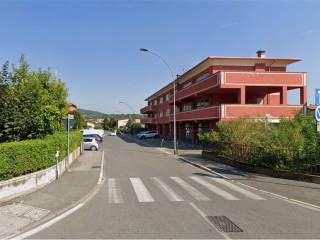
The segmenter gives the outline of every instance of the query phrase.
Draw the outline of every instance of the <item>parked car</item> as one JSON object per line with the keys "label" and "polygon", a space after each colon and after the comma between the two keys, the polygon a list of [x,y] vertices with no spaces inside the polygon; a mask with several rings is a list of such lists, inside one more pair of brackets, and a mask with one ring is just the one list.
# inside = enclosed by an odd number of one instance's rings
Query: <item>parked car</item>
{"label": "parked car", "polygon": [[117,130],[115,130],[109,134],[111,135],[109,136],[116,136],[117,134]]}
{"label": "parked car", "polygon": [[99,143],[100,143],[104,140],[103,139],[100,135],[96,134],[84,134],[83,137],[86,138],[95,138],[95,140]]}
{"label": "parked car", "polygon": [[156,131],[143,131],[139,133],[135,136],[140,139],[152,138],[156,138],[160,137],[160,134]]}
{"label": "parked car", "polygon": [[94,139],[96,138],[84,138],[83,141],[84,149],[86,150],[97,151],[99,148],[99,146],[96,140]]}

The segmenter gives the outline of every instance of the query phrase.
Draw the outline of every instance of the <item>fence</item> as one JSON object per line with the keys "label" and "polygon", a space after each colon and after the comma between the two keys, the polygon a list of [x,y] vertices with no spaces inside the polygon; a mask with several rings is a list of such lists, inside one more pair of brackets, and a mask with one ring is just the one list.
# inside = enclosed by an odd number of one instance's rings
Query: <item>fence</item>
{"label": "fence", "polygon": [[319,153],[315,153],[285,148],[274,147],[270,148],[266,148],[249,145],[229,143],[221,143],[202,142],[202,146],[204,151],[211,152],[221,159],[226,159],[234,162],[243,164],[269,168],[277,170],[284,170],[289,171],[295,173],[305,173],[315,175],[320,175],[320,162]]}

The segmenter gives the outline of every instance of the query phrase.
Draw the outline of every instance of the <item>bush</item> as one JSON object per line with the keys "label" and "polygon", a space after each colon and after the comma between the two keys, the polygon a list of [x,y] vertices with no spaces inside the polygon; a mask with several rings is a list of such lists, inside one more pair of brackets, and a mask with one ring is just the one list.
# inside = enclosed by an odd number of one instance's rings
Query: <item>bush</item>
{"label": "bush", "polygon": [[210,143],[214,143],[214,149],[220,156],[247,163],[252,163],[259,166],[267,167],[276,169],[293,170],[307,170],[311,168],[320,168],[320,138],[317,132],[315,120],[313,116],[306,116],[300,113],[290,120],[284,119],[281,120],[278,126],[269,124],[262,121],[255,121],[243,118],[218,123],[218,131],[209,133],[202,135],[199,139]]}
{"label": "bush", "polygon": [[[20,141],[0,144],[0,180],[4,180],[36,171],[47,168],[51,166],[55,165],[56,161],[55,156],[56,151],[59,150],[60,152],[59,161],[65,159],[67,155],[67,132],[59,132],[41,139]],[[75,150],[79,146],[82,139],[82,135],[81,132],[75,131],[71,132],[70,143],[70,151]]]}

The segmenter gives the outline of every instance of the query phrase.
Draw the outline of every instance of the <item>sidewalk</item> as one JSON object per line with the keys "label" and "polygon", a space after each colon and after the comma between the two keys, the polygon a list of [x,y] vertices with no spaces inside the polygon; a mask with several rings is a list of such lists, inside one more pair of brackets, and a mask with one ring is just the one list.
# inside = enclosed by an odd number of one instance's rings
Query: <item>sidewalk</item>
{"label": "sidewalk", "polygon": [[70,208],[89,193],[96,185],[99,177],[102,152],[84,152],[84,154],[79,157],[71,167],[71,171],[64,173],[60,179],[55,181],[43,188],[26,196],[20,197],[5,203],[0,206],[0,237],[1,239],[29,228],[54,217]]}

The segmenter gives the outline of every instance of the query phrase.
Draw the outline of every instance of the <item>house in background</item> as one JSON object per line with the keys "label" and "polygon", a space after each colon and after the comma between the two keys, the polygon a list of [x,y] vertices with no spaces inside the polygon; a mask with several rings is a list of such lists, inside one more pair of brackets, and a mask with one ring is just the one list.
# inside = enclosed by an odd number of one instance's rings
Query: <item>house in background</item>
{"label": "house in background", "polygon": [[76,105],[72,103],[68,103],[68,105],[67,109],[68,113],[70,113],[74,112],[78,110]]}
{"label": "house in background", "polygon": [[[294,58],[267,58],[264,50],[259,50],[256,57],[223,57],[213,56],[207,58],[180,76],[175,80],[176,88],[176,108],[177,136],[180,141],[189,141],[193,142],[197,141],[197,135],[212,129],[216,129],[217,122],[232,119],[239,117],[246,117],[254,119],[268,119],[272,122],[278,122],[281,117],[292,118],[296,112],[302,111],[307,102],[306,72],[287,72],[287,66],[302,60]],[[143,114],[148,114],[147,118],[142,119],[142,123],[149,129],[158,130],[163,137],[172,138],[173,134],[173,81],[147,98],[147,105],[139,111]],[[298,90],[300,99],[299,103],[292,105],[288,105],[288,91]]]}

